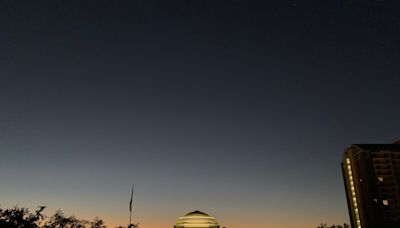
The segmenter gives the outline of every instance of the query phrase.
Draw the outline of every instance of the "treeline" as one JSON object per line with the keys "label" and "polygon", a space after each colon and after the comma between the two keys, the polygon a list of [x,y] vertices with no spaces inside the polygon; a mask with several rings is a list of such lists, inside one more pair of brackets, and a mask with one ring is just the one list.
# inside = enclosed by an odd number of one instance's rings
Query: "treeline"
{"label": "treeline", "polygon": [[[46,206],[39,206],[34,212],[30,212],[27,208],[14,206],[16,207],[4,210],[0,208],[0,227],[3,228],[106,228],[105,221],[97,217],[90,221],[76,218],[75,216],[65,216],[61,210],[57,210],[52,216],[47,216],[43,213]],[[138,228],[138,224],[131,224],[127,226],[129,228]],[[118,228],[127,228],[122,226],[118,226]]]}
{"label": "treeline", "polygon": [[[57,210],[52,216],[47,216],[43,213],[46,207],[44,206],[39,206],[34,212],[30,212],[27,208],[14,206],[16,207],[4,210],[0,208],[0,228],[106,228],[105,221],[97,217],[90,221],[76,218],[75,216],[65,216],[61,210]],[[317,228],[350,228],[349,224],[337,225],[330,225],[330,226],[325,223],[321,223]],[[115,228],[139,228],[139,224],[131,224],[127,226],[119,226]]]}
{"label": "treeline", "polygon": [[342,225],[327,225],[326,223],[322,223],[318,226],[316,227],[319,228],[350,228],[350,225],[349,225],[345,223]]}

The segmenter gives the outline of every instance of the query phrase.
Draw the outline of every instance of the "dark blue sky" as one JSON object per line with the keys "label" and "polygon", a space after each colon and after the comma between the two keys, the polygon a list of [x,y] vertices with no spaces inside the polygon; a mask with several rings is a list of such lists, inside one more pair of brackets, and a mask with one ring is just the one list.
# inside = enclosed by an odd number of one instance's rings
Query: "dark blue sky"
{"label": "dark blue sky", "polygon": [[0,155],[1,189],[0,200],[1,206],[47,204],[51,209],[60,208],[83,217],[100,216],[111,224],[124,224],[131,182],[137,185],[135,209],[137,218],[146,228],[172,226],[176,218],[191,210],[199,209],[211,213],[223,224],[233,228],[245,226],[246,222],[237,218],[243,216],[255,227],[311,227],[321,222],[340,223],[348,220],[340,168],[341,151],[353,143],[391,143],[399,138],[399,120],[400,30],[399,3],[395,1],[179,1],[0,1]]}

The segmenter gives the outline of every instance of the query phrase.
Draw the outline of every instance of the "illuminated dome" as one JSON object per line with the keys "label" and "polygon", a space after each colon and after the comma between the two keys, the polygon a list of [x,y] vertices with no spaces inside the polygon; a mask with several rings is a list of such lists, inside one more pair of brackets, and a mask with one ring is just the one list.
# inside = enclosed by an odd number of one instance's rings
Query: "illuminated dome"
{"label": "illuminated dome", "polygon": [[218,222],[212,217],[209,215],[205,213],[198,211],[193,211],[178,219],[174,228],[183,228],[187,227],[194,228],[219,228]]}

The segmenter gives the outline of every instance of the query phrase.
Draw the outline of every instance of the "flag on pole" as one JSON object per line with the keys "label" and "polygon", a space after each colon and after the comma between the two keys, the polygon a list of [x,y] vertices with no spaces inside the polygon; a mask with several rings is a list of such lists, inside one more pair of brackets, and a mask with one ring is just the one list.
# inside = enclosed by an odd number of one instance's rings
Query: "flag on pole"
{"label": "flag on pole", "polygon": [[129,204],[129,208],[130,212],[132,212],[132,208],[133,196],[133,189],[134,185],[132,185],[131,196],[130,203]]}

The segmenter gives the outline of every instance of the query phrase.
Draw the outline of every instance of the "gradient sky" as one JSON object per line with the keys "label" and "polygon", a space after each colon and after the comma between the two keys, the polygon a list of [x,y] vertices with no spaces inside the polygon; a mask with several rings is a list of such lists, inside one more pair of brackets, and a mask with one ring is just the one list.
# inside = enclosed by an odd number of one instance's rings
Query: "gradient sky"
{"label": "gradient sky", "polygon": [[0,202],[2,209],[16,205],[32,208],[45,204],[49,215],[59,208],[67,214],[89,219],[99,216],[109,225],[127,224],[129,216],[128,206],[131,184],[135,183],[134,206],[134,222],[141,222],[141,228],[171,228],[178,217],[190,211],[201,210],[214,216],[221,224],[230,228],[264,228],[315,227],[322,222],[338,224],[349,221],[340,166],[342,150],[354,143],[391,143],[400,138],[399,106],[400,66],[400,6],[398,1],[329,0],[224,1],[139,1],[109,0],[87,1],[11,1],[0,1]]}

